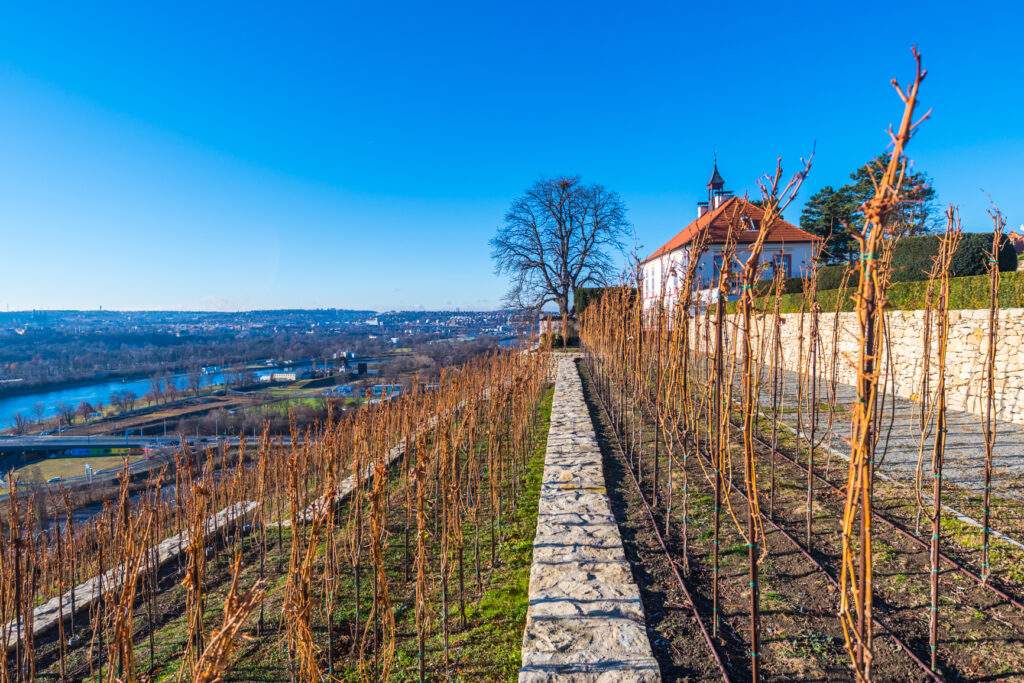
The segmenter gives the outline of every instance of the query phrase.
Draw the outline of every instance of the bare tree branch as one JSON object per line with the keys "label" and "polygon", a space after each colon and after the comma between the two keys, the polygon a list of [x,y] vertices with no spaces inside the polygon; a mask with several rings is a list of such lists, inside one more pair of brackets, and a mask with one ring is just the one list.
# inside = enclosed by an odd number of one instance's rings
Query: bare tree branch
{"label": "bare tree branch", "polygon": [[497,274],[511,275],[512,283],[505,300],[512,305],[538,309],[548,303],[556,303],[562,316],[567,315],[573,291],[578,287],[605,285],[615,277],[615,266],[610,251],[621,250],[623,240],[629,230],[625,207],[618,195],[600,185],[583,185],[577,176],[539,180],[511,205],[491,244]]}

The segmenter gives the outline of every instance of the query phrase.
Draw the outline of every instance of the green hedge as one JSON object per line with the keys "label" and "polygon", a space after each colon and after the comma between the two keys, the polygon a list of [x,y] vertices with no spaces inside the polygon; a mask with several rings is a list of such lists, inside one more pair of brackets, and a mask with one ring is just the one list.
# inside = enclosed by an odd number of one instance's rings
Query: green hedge
{"label": "green hedge", "polygon": [[[892,283],[924,281],[928,279],[934,258],[938,253],[940,238],[937,234],[902,238],[894,244],[892,260]],[[991,233],[965,233],[953,256],[950,271],[954,278],[987,274],[992,238]],[[818,292],[839,288],[848,265],[846,263],[821,267],[818,271]],[[998,258],[1000,272],[1012,272],[1017,270],[1017,254],[1007,236],[1003,237]],[[790,278],[785,283],[784,294],[797,294],[803,292],[803,281],[799,278]]]}
{"label": "green hedge", "polygon": [[[989,279],[987,274],[963,277],[953,277],[950,282],[950,309],[987,309],[989,304]],[[917,281],[913,282],[897,282],[891,285],[888,291],[888,309],[893,310],[923,310],[927,282]],[[1000,279],[999,308],[1024,308],[1024,272],[1001,272]],[[834,311],[840,294],[838,289],[819,290],[818,299],[822,311]],[[802,293],[793,293],[781,296],[781,308],[784,313],[799,312],[803,298]],[[843,312],[855,310],[852,295],[853,287],[848,287],[840,308]],[[759,308],[771,308],[771,300],[763,299],[759,302]]]}
{"label": "green hedge", "polygon": [[[846,263],[840,264],[824,266],[818,268],[818,291],[834,289],[838,289],[842,283],[843,276],[849,267]],[[797,294],[803,292],[803,282],[802,278],[790,278],[785,281],[783,292],[786,294]]]}

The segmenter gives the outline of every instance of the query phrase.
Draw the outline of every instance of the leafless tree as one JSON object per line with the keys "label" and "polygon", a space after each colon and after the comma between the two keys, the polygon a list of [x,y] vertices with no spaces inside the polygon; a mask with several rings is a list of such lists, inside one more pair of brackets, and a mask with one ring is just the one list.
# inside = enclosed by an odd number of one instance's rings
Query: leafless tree
{"label": "leafless tree", "polygon": [[178,399],[179,394],[179,390],[174,378],[170,373],[165,373],[163,380],[164,394],[164,398],[165,402],[172,402]]}
{"label": "leafless tree", "polygon": [[187,377],[188,387],[193,395],[198,395],[201,384],[202,374],[201,369],[198,365],[194,365],[188,369]]}
{"label": "leafless tree", "polygon": [[577,176],[539,180],[511,205],[491,244],[497,273],[512,276],[512,285],[505,299],[512,306],[539,309],[549,302],[557,305],[562,320],[563,340],[568,336],[568,316],[572,294],[577,287],[605,285],[615,276],[615,269],[611,252],[620,249],[629,227],[625,206],[617,194],[598,184],[584,185]]}
{"label": "leafless tree", "polygon": [[164,395],[164,382],[162,376],[156,375],[150,378],[150,388],[145,398],[151,404],[158,403]]}
{"label": "leafless tree", "polygon": [[132,391],[125,391],[124,395],[127,408],[128,411],[134,410],[138,397],[136,393]]}
{"label": "leafless tree", "polygon": [[59,419],[62,425],[70,427],[74,422],[75,415],[76,411],[74,406],[68,403],[63,403],[58,406],[57,410]]}
{"label": "leafless tree", "polygon": [[83,424],[95,410],[93,406],[87,401],[83,400],[78,404],[76,411]]}
{"label": "leafless tree", "polygon": [[20,435],[25,434],[28,430],[30,422],[22,413],[16,413],[14,416],[14,433]]}

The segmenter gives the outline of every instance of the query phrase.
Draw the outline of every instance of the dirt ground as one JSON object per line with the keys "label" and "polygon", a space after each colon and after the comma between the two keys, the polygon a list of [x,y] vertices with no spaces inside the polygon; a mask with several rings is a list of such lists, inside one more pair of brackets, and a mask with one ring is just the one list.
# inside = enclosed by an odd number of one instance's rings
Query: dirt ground
{"label": "dirt ground", "polygon": [[[765,680],[851,680],[837,615],[838,593],[825,571],[834,577],[838,566],[837,500],[822,493],[815,497],[812,554],[825,570],[812,563],[789,538],[771,524],[766,525],[769,554],[760,566],[762,621],[762,670]],[[654,429],[648,424],[627,447],[644,454],[636,480],[630,473],[631,456],[623,452],[584,373],[592,415],[603,441],[607,484],[648,614],[651,640],[666,680],[718,680],[709,651],[675,580],[669,562],[652,531],[650,518],[637,486],[637,478],[650,499]],[[947,680],[1022,680],[1024,676],[1024,615],[966,577],[951,571],[941,572],[939,670]],[[917,546],[890,530],[878,528],[876,532],[876,613],[922,660],[928,660],[928,556]],[[733,678],[749,678],[749,582],[746,543],[736,526],[746,518],[746,500],[733,492],[723,499],[720,545],[720,633],[714,641]],[[686,466],[687,485],[688,563],[682,554],[683,463],[678,462],[672,491],[675,500],[668,538],[671,556],[683,574],[706,622],[711,623],[711,574],[713,500],[711,482],[699,460],[691,455]],[[796,539],[803,539],[806,497],[802,471],[778,459],[774,521]],[[927,676],[884,629],[876,626],[874,668],[876,680],[897,681],[927,680]],[[663,478],[665,446],[661,444]]]}

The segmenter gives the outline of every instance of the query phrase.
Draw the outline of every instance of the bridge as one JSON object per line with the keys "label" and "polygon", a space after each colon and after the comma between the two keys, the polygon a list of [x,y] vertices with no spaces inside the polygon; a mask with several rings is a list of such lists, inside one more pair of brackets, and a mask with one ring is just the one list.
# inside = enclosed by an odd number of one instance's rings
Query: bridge
{"label": "bridge", "polygon": [[[129,437],[104,435],[88,436],[46,436],[0,436],[0,476],[6,476],[6,472],[44,460],[51,457],[80,458],[92,458],[115,455],[149,455],[154,457],[134,464],[133,469],[153,468],[157,462],[166,462],[182,442],[179,438]],[[240,437],[189,437],[184,440],[191,447],[198,448],[237,447],[241,441]],[[274,445],[290,446],[291,438],[274,439]]]}
{"label": "bridge", "polygon": [[[166,437],[127,437],[103,435],[93,436],[0,436],[0,456],[25,453],[36,454],[60,454],[70,457],[92,455],[103,455],[103,451],[119,455],[124,449],[144,451],[149,450],[163,450],[176,448],[182,443],[181,439]],[[191,446],[202,448],[224,445],[237,447],[242,439],[237,436],[209,436],[193,437],[185,437],[184,442]],[[272,438],[273,445],[282,446],[291,446],[291,437]],[[246,442],[253,445],[257,439],[253,438]],[[297,443],[301,444],[303,440],[299,439]]]}
{"label": "bridge", "polygon": [[180,444],[178,439],[168,438],[101,436],[1,436],[0,441],[0,456],[19,454],[61,454],[69,456],[115,454],[132,450],[146,450],[172,448]]}

